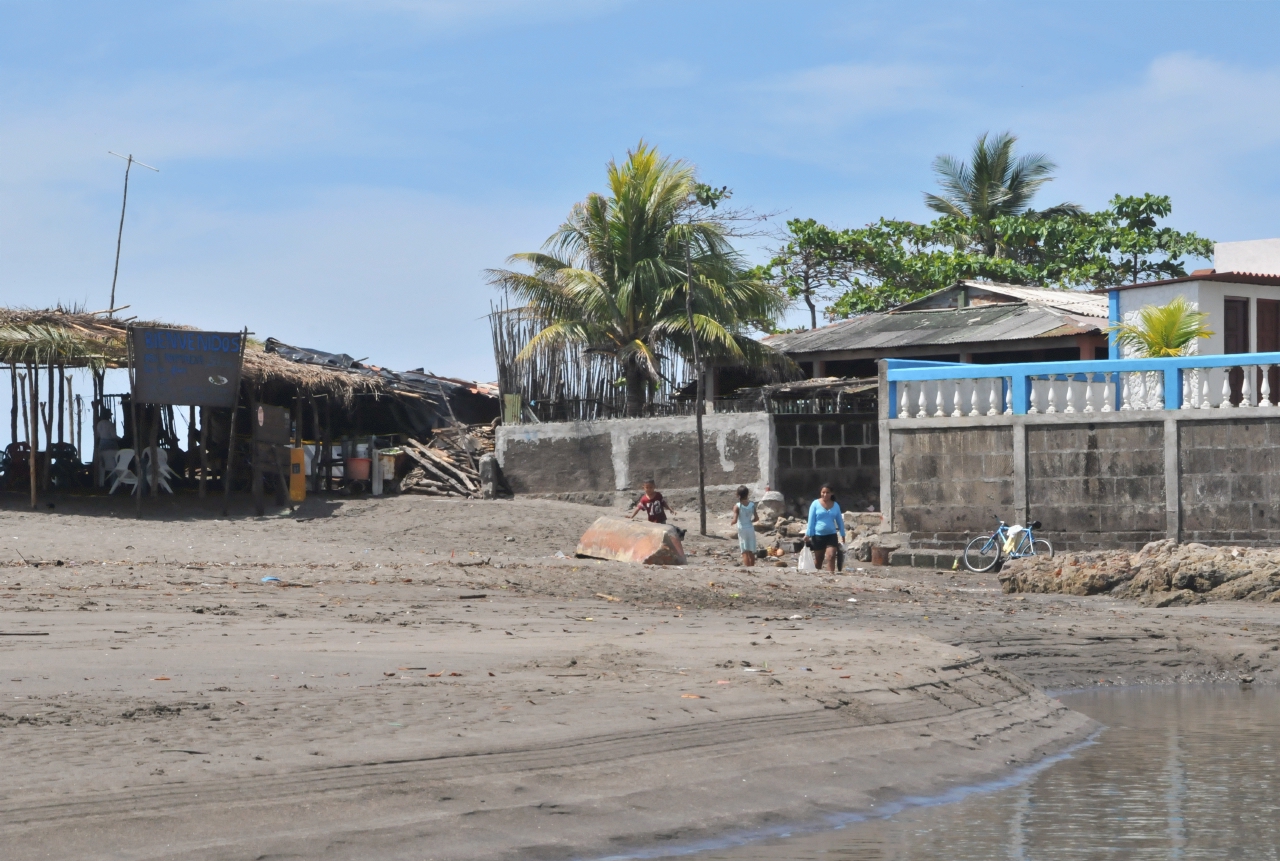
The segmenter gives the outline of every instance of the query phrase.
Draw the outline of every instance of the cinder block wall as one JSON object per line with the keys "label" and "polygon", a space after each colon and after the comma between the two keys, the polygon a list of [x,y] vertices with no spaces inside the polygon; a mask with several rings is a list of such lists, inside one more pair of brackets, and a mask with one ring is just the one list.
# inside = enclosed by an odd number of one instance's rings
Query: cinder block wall
{"label": "cinder block wall", "polygon": [[1280,542],[1280,519],[1275,510],[1280,497],[1280,412],[1255,410],[1223,413],[1197,410],[1111,413],[1089,417],[1073,414],[935,419],[881,420],[881,438],[890,450],[881,467],[890,475],[882,499],[891,515],[885,528],[901,533],[916,547],[953,549],[995,525],[992,513],[1011,523],[1042,520],[1040,534],[1053,542],[1056,549],[1139,548],[1146,542],[1165,538],[1208,543],[1269,544]]}
{"label": "cinder block wall", "polygon": [[[509,484],[516,494],[543,496],[607,506],[625,506],[640,496],[640,483],[650,476],[677,509],[686,508],[697,498],[697,453],[695,419],[689,416],[572,423],[551,423],[498,427],[495,452]],[[765,413],[726,413],[704,416],[706,481],[709,508],[716,512],[731,510],[738,485],[748,485],[757,497],[771,481],[775,468],[775,449],[771,417]]]}
{"label": "cinder block wall", "polygon": [[911,533],[914,543],[948,546],[963,542],[967,535],[995,527],[994,514],[1006,517],[1014,501],[1012,430],[1008,427],[960,427],[946,434],[930,429],[914,429],[892,433],[894,525],[897,531]]}
{"label": "cinder block wall", "polygon": [[1179,453],[1182,474],[1181,489],[1182,529],[1184,540],[1206,543],[1280,543],[1280,520],[1277,516],[1277,504],[1280,500],[1280,419],[1240,418],[1225,422],[1186,423],[1181,426]]}
{"label": "cinder block wall", "polygon": [[1028,517],[1044,522],[1043,535],[1057,545],[1086,548],[1105,540],[1120,546],[1137,547],[1166,536],[1166,507],[1164,473],[1164,424],[1150,422],[1137,424],[1088,424],[1027,426],[1026,431]]}
{"label": "cinder block wall", "polygon": [[774,488],[782,493],[793,513],[805,512],[823,484],[832,484],[844,510],[865,510],[869,505],[878,507],[880,498],[879,434],[876,414],[850,414],[825,415],[773,415],[777,446],[777,466]]}

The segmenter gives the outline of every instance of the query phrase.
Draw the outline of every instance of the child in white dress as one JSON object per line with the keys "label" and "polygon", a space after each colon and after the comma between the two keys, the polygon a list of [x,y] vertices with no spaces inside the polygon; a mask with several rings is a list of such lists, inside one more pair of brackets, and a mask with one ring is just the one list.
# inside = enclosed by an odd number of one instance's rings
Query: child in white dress
{"label": "child in white dress", "polygon": [[742,564],[749,567],[755,564],[757,551],[756,534],[753,524],[759,520],[755,502],[749,500],[749,489],[745,486],[740,486],[737,492],[739,500],[735,505],[733,511],[733,518],[737,528],[742,556]]}

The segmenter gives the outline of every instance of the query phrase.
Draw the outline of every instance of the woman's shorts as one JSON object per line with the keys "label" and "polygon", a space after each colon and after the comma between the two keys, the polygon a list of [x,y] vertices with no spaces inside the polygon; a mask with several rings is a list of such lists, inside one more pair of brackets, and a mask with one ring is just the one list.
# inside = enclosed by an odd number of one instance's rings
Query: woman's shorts
{"label": "woman's shorts", "polygon": [[741,552],[750,552],[754,553],[757,549],[756,534],[754,528],[739,528],[738,532],[740,548]]}
{"label": "woman's shorts", "polygon": [[825,558],[826,552],[828,548],[838,548],[838,543],[839,535],[836,533],[825,535],[817,535],[809,537],[809,543],[814,555],[816,564],[821,565]]}

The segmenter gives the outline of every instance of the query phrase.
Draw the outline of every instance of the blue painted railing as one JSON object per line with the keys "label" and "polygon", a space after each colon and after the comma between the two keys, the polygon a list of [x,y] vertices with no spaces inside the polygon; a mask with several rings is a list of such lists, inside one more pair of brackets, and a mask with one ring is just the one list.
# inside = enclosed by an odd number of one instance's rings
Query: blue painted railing
{"label": "blue painted railing", "polygon": [[[992,364],[953,363],[891,358],[886,361],[889,418],[898,418],[902,404],[902,386],[909,387],[908,417],[1112,411],[1130,409],[1179,409],[1245,406],[1275,406],[1280,393],[1270,382],[1280,374],[1280,352],[1185,356],[1176,358]],[[1033,391],[1045,393],[1048,403],[1034,403]],[[1054,401],[1059,390],[1064,393],[1065,403]],[[1254,369],[1231,376],[1229,369]],[[953,381],[944,397],[942,382]],[[936,383],[932,394],[925,391],[928,383]],[[1074,402],[1076,391],[1083,391],[1079,403]],[[987,381],[985,391],[980,390],[978,381]],[[960,381],[974,381],[967,390]],[[1104,396],[1095,398],[1101,385]]]}

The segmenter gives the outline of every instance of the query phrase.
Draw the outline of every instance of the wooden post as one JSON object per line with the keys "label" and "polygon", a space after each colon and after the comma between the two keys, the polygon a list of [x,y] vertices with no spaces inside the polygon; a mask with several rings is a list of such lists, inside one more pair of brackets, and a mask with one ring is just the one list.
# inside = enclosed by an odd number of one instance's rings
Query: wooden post
{"label": "wooden post", "polygon": [[240,390],[243,385],[243,364],[248,332],[247,327],[242,330],[240,341],[239,369],[235,403],[231,409],[231,419],[229,427],[228,454],[224,470],[224,496],[222,513],[224,517],[228,515],[232,476],[232,468],[235,444],[235,421],[240,399]]}
{"label": "wooden post", "polygon": [[251,430],[250,446],[251,450],[251,490],[255,512],[257,516],[263,516],[265,512],[261,463],[259,451],[259,430],[258,413],[259,405],[257,393],[251,391],[249,403],[249,414]]}
{"label": "wooden post", "polygon": [[150,425],[149,444],[150,454],[149,475],[148,479],[150,493],[153,498],[158,497],[160,489],[159,482],[160,474],[158,452],[159,448],[158,444],[164,406],[158,404],[153,406],[153,413]]}
{"label": "wooden post", "polygon": [[200,466],[199,489],[199,498],[203,500],[206,496],[206,486],[208,470],[208,408],[200,407]]}
{"label": "wooden post", "polygon": [[16,363],[11,363],[10,367],[11,373],[11,443],[18,442],[18,413],[19,409],[18,402],[18,390],[17,367]]}
{"label": "wooden post", "polygon": [[65,442],[64,427],[64,418],[66,406],[65,379],[65,367],[60,364],[57,368],[58,379],[57,422],[57,435],[59,444]]}
{"label": "wooden post", "polygon": [[53,443],[53,424],[55,404],[54,396],[55,392],[54,379],[56,370],[54,364],[50,360],[47,377],[47,411],[41,404],[41,413],[44,419],[45,431],[45,455],[41,480],[41,489],[48,493],[50,486],[49,456]]}
{"label": "wooden post", "polygon": [[30,498],[32,510],[36,509],[38,502],[38,478],[37,457],[39,421],[38,410],[38,382],[37,367],[32,364],[28,364],[28,377],[29,387],[28,396],[30,411],[30,448],[29,452],[30,490]]}
{"label": "wooden post", "polygon": [[325,395],[324,455],[326,464],[325,471],[325,492],[332,492],[332,452],[331,402],[333,398],[329,395]]}
{"label": "wooden post", "polygon": [[130,415],[132,423],[130,441],[134,454],[134,466],[136,481],[133,489],[136,497],[136,516],[140,519],[142,515],[142,471],[141,460],[143,435],[139,423],[139,415],[137,401],[137,380],[136,357],[133,350],[132,326],[127,332],[126,340],[128,347],[128,362],[130,381]]}
{"label": "wooden post", "polygon": [[320,476],[323,438],[320,421],[318,405],[314,396],[309,395],[308,400],[312,415],[313,423],[313,440],[315,444],[315,449],[312,461],[311,491],[319,492],[322,488]]}

